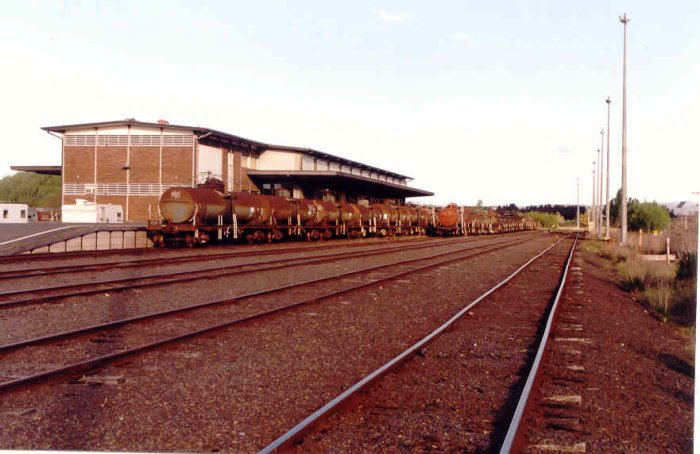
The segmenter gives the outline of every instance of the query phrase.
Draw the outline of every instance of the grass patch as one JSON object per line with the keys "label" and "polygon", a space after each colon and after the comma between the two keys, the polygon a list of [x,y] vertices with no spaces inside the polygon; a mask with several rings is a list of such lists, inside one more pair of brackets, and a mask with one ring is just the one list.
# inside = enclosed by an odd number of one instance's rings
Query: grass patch
{"label": "grass patch", "polygon": [[623,290],[637,293],[641,303],[653,311],[654,315],[661,320],[682,327],[694,327],[697,298],[696,290],[697,286],[696,272],[697,262],[697,255],[693,253],[682,254],[678,264],[671,263],[644,261],[633,249],[623,247],[617,244],[604,244],[598,242],[587,248],[616,268],[621,277],[620,285]]}

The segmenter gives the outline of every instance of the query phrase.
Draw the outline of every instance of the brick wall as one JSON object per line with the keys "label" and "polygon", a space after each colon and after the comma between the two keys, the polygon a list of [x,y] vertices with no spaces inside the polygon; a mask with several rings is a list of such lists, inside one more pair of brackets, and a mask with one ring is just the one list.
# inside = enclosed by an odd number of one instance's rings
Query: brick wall
{"label": "brick wall", "polygon": [[84,183],[92,183],[94,180],[94,147],[90,146],[74,146],[65,148],[63,174],[65,182],[75,183],[79,182]]}
{"label": "brick wall", "polygon": [[129,220],[132,222],[143,222],[148,220],[149,212],[149,204],[151,207],[151,219],[158,219],[158,208],[159,196],[129,196]]}
{"label": "brick wall", "polygon": [[159,183],[159,171],[160,151],[159,147],[131,147],[130,152],[130,182],[135,183]]}
{"label": "brick wall", "polygon": [[127,148],[114,146],[97,146],[97,183],[127,183],[127,172],[123,168],[127,161]]}
{"label": "brick wall", "polygon": [[192,147],[163,147],[163,183],[170,183],[176,182],[190,185],[192,177]]}

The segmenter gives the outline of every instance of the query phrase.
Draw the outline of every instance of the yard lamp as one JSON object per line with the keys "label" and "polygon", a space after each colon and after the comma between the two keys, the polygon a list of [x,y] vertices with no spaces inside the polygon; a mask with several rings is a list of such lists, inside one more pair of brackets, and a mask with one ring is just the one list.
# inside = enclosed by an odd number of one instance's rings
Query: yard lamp
{"label": "yard lamp", "polygon": [[610,105],[611,101],[609,95],[606,100],[607,106],[607,158],[606,163],[607,167],[606,174],[606,211],[605,220],[606,218],[605,227],[605,239],[608,240],[610,239]]}
{"label": "yard lamp", "polygon": [[626,160],[627,156],[626,137],[626,62],[626,47],[627,37],[626,28],[629,20],[625,12],[619,19],[623,24],[623,86],[622,109],[622,169],[621,210],[620,208],[621,224],[620,241],[623,246],[627,241],[627,189]]}

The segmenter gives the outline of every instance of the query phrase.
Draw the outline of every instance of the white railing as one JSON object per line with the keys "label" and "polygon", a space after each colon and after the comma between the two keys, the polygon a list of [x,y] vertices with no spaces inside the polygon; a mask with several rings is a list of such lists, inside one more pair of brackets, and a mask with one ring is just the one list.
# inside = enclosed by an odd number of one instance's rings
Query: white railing
{"label": "white railing", "polygon": [[155,183],[99,183],[95,184],[91,183],[64,183],[64,195],[120,195],[143,196],[159,196],[167,189],[171,187],[191,187],[191,185],[182,183],[165,183],[161,184]]}

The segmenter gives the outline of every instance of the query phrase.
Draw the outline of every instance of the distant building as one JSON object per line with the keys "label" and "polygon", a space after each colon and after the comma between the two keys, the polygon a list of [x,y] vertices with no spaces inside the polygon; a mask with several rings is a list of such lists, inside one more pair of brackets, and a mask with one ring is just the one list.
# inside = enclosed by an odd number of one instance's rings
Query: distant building
{"label": "distant building", "polygon": [[221,178],[227,191],[245,191],[257,193],[272,193],[297,198],[330,198],[339,201],[354,201],[363,199],[404,204],[407,197],[428,196],[434,193],[407,186],[410,177],[311,149],[267,144],[207,128],[169,124],[165,121],[149,123],[129,119],[119,121],[53,126],[41,128],[62,138],[62,166],[13,166],[12,169],[62,175],[62,205],[71,205],[81,198],[97,204],[121,205],[124,210],[124,221],[129,222],[158,218],[158,198],[164,190],[173,186],[193,186],[209,177]]}
{"label": "distant building", "polygon": [[72,223],[123,223],[123,210],[121,205],[103,204],[98,204],[82,199],[77,199],[75,204],[69,205],[63,205],[61,210],[62,214],[62,221]]}
{"label": "distant building", "polygon": [[671,206],[669,207],[674,216],[685,216],[692,215],[698,212],[698,203],[690,201],[683,201],[676,204],[670,204]]}
{"label": "distant building", "polygon": [[29,209],[27,204],[10,202],[0,202],[0,223],[28,223],[28,215]]}

